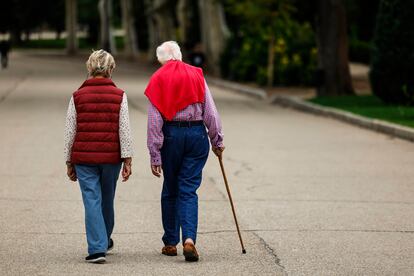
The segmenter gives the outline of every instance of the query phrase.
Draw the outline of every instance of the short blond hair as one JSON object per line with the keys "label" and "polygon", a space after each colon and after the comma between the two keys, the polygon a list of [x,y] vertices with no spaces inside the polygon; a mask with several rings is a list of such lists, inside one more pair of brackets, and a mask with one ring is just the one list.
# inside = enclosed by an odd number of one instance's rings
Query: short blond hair
{"label": "short blond hair", "polygon": [[109,77],[111,76],[112,72],[116,65],[113,56],[109,53],[102,49],[94,51],[93,51],[91,55],[89,57],[86,63],[87,70],[89,75],[94,77],[100,75],[100,76]]}
{"label": "short blond hair", "polygon": [[177,42],[175,41],[166,41],[156,48],[156,53],[158,61],[162,64],[170,60],[177,60],[181,61],[182,59],[182,52],[181,54],[180,48]]}

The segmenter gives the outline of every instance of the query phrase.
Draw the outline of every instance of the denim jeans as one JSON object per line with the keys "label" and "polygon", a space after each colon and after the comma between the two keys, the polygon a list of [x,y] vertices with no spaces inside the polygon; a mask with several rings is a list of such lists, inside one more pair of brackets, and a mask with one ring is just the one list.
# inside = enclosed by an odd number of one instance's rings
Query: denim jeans
{"label": "denim jeans", "polygon": [[117,164],[87,165],[74,165],[80,186],[85,210],[85,223],[88,248],[88,254],[103,253],[107,252],[108,242],[113,230],[114,224],[114,199],[116,187],[116,183],[118,179],[121,167],[121,163]]}
{"label": "denim jeans", "polygon": [[200,185],[202,180],[202,170],[207,160],[209,152],[209,143],[205,127],[203,126],[181,127],[164,125],[163,129],[164,137],[164,142],[161,151],[162,163],[164,178],[161,200],[162,218],[164,233],[162,239],[165,245],[178,245],[180,238],[180,227],[182,232],[182,242],[189,238],[196,242],[198,219],[198,197],[196,192]]}

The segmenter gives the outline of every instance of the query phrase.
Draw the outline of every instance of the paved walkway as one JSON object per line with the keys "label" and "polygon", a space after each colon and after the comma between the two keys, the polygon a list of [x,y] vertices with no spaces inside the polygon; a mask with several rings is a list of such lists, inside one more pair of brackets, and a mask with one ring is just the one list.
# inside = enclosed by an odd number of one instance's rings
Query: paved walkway
{"label": "paved walkway", "polygon": [[204,182],[200,191],[199,251],[202,255],[200,263],[186,264],[181,256],[171,258],[160,255],[162,229],[159,202],[161,181],[150,175],[146,145],[146,101],[142,93],[150,72],[134,65],[120,61],[114,76],[116,83],[128,92],[135,145],[134,174],[128,183],[119,183],[116,204],[115,248],[106,265],[90,265],[83,262],[86,251],[83,218],[83,208],[78,185],[66,179],[63,157],[63,134],[65,113],[71,92],[77,88],[85,77],[83,58],[70,59],[60,55],[44,56],[15,53],[11,60],[11,69],[0,72],[0,155],[3,160],[0,164],[0,269],[1,275],[164,275],[284,275],[414,275],[414,144],[355,127],[329,119],[313,116],[274,106],[217,88],[211,87],[223,120],[227,149],[225,153],[225,164],[232,189],[248,254],[242,256],[216,158],[211,155],[204,173]]}

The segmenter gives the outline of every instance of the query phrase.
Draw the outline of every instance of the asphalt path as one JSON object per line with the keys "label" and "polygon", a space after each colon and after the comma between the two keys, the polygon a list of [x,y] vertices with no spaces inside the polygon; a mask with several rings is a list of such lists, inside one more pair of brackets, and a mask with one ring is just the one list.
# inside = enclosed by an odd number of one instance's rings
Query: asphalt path
{"label": "asphalt path", "polygon": [[154,68],[120,60],[112,78],[128,95],[134,142],[133,174],[129,182],[118,182],[116,202],[115,248],[104,265],[85,264],[86,246],[83,207],[78,184],[66,179],[63,153],[63,137],[66,109],[71,94],[85,78],[84,57],[69,58],[57,53],[15,52],[10,61],[10,69],[0,71],[0,177],[0,271],[2,275],[85,275],[89,274],[116,275],[340,275],[414,275],[414,144],[329,119],[293,111],[215,87],[210,87],[223,121],[226,148],[224,160],[248,254],[242,255],[218,162],[212,153],[203,174],[203,183],[199,191],[199,227],[198,248],[201,258],[199,263],[185,263],[179,246],[179,257],[167,257],[160,254],[162,230],[160,208],[161,180],[153,177],[149,169],[149,158],[146,146],[146,115],[147,103],[143,91]]}

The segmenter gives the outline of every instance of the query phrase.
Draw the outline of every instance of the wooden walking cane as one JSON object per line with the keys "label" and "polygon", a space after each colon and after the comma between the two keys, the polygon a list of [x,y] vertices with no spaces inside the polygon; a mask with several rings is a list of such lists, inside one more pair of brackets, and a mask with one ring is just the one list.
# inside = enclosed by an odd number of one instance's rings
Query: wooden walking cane
{"label": "wooden walking cane", "polygon": [[238,234],[242,249],[242,253],[245,254],[246,254],[246,250],[245,250],[239,227],[237,219],[233,202],[230,190],[227,179],[223,164],[222,157],[222,155],[218,156],[218,157],[221,169],[225,184],[227,192],[231,206],[232,211]]}

